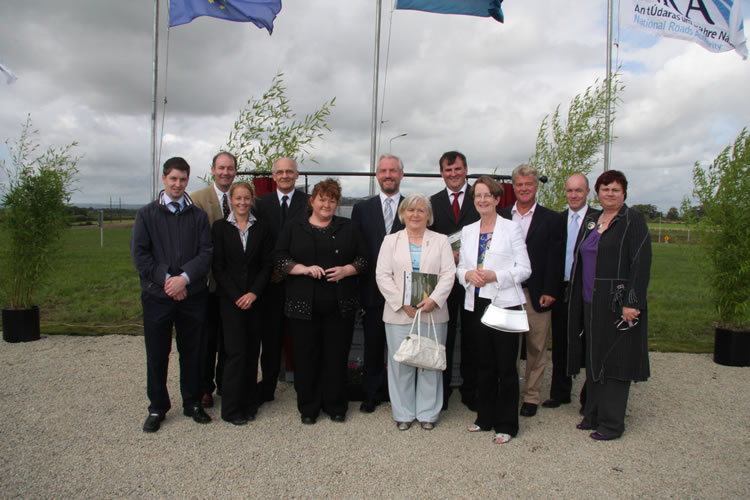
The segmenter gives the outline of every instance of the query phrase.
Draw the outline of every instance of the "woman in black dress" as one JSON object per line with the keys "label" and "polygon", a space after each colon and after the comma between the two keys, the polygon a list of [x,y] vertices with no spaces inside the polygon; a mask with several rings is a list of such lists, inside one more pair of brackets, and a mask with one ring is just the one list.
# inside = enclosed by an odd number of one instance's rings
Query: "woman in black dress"
{"label": "woman in black dress", "polygon": [[311,211],[307,217],[299,217],[287,223],[278,239],[274,257],[276,269],[286,277],[285,314],[289,319],[293,351],[298,410],[303,424],[314,424],[321,409],[330,416],[333,422],[344,422],[348,405],[346,390],[347,361],[352,337],[355,313],[359,306],[357,284],[355,275],[364,271],[367,265],[365,244],[351,220],[334,215],[341,196],[341,188],[337,180],[327,179],[315,185],[309,201]]}

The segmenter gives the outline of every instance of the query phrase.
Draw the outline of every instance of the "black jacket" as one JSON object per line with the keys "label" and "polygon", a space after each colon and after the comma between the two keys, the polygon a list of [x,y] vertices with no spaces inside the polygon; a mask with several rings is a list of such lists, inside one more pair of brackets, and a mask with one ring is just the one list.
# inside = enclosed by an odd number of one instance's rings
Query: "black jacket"
{"label": "black jacket", "polygon": [[[548,295],[557,299],[561,299],[560,292],[563,275],[564,259],[564,249],[562,245],[562,233],[559,213],[537,204],[529,228],[525,241],[532,270],[531,276],[523,285],[528,288],[534,310],[538,312],[544,312],[551,309],[541,307],[539,300],[542,295]],[[512,206],[502,208],[499,213],[504,218],[512,220]]]}
{"label": "black jacket", "polygon": [[[625,205],[610,223],[608,228],[601,236],[598,244],[591,317],[586,340],[586,363],[591,366],[594,380],[599,381],[602,377],[638,381],[647,380],[650,374],[647,338],[647,289],[650,276],[651,256],[651,243],[647,225],[643,215]],[[568,307],[568,375],[576,375],[582,365],[581,343],[577,340],[583,329],[582,269],[579,251],[583,241],[595,228],[600,213],[587,213],[577,240],[575,257],[571,274],[572,279]],[[616,330],[615,323],[621,316],[623,306],[640,309],[639,324],[625,331]]]}
{"label": "black jacket", "polygon": [[261,295],[269,279],[272,263],[272,247],[266,223],[259,219],[249,228],[246,247],[243,251],[241,239],[238,229],[231,223],[222,219],[215,222],[212,229],[214,249],[213,262],[213,275],[217,283],[217,290],[220,295],[233,303],[243,295],[249,292],[254,293],[257,297]]}
{"label": "black jacket", "polygon": [[212,246],[210,228],[207,215],[203,210],[195,206],[189,196],[185,193],[185,208],[178,214],[174,214],[160,201],[162,197],[161,192],[157,199],[138,210],[131,238],[131,254],[132,260],[139,274],[142,291],[147,294],[162,298],[169,298],[163,289],[167,274],[175,276],[185,272],[191,280],[186,289],[189,296],[207,289],[206,275],[211,265],[212,255]]}
{"label": "black jacket", "polygon": [[[386,235],[386,231],[380,195],[377,195],[354,205],[352,213],[352,222],[356,225],[365,241],[367,249],[367,259],[370,264],[368,272],[359,276],[361,298],[363,307],[374,307],[384,305],[385,301],[377,286],[375,278],[375,269],[381,245]],[[394,220],[390,234],[397,232],[405,227],[399,219],[397,206],[394,211]],[[398,205],[402,202],[405,197],[401,196]]]}
{"label": "black jacket", "polygon": [[[317,264],[316,259],[317,250],[312,228],[307,218],[300,216],[286,224],[279,237],[274,254],[274,263],[277,269],[285,278],[286,289],[285,312],[286,317],[301,319],[312,319],[315,279],[308,276],[288,274],[295,264],[302,264],[308,266]],[[334,216],[330,224],[332,230],[330,234],[335,246],[335,262],[337,266],[352,264],[360,274],[367,270],[367,250],[359,231],[350,219]],[[356,276],[351,276],[337,282],[336,293],[341,314],[353,314],[359,306]]]}
{"label": "black jacket", "polygon": [[474,198],[468,194],[472,187],[467,184],[467,191],[464,195],[464,199],[461,208],[458,223],[455,219],[452,208],[452,202],[445,188],[434,194],[430,197],[433,211],[434,222],[430,229],[442,234],[450,235],[459,231],[465,226],[478,221],[480,217],[474,205]]}

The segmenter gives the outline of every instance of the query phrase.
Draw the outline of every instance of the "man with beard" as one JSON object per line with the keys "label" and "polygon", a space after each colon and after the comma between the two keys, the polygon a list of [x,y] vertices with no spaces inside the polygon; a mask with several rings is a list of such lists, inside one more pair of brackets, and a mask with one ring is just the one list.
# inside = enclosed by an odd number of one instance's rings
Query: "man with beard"
{"label": "man with beard", "polygon": [[379,195],[358,203],[353,207],[352,220],[358,227],[365,240],[368,251],[368,260],[371,264],[366,274],[361,277],[361,303],[364,310],[364,367],[363,388],[365,395],[359,411],[366,413],[372,413],[383,397],[385,390],[384,354],[386,341],[383,314],[385,301],[376,284],[375,273],[380,247],[386,235],[397,232],[404,227],[397,215],[398,207],[403,199],[399,191],[401,181],[403,177],[403,163],[398,157],[391,155],[384,155],[379,158],[376,173],[376,178],[380,186]]}

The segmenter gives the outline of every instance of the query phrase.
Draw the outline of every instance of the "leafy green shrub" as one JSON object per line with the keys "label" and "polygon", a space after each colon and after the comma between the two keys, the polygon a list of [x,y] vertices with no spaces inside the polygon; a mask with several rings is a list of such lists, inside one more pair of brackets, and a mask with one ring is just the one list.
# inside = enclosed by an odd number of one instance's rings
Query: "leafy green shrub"
{"label": "leafy green shrub", "polygon": [[78,159],[71,156],[69,151],[78,144],[74,143],[57,148],[50,147],[43,154],[33,157],[39,146],[34,140],[39,130],[32,130],[30,115],[23,125],[20,137],[14,145],[8,143],[11,167],[2,162],[7,178],[7,185],[2,186],[2,202],[4,213],[0,226],[7,243],[4,247],[2,266],[2,282],[8,306],[17,310],[32,307],[32,294],[41,279],[50,268],[51,260],[55,255],[62,232],[66,225],[66,205],[72,192],[71,188],[78,171],[76,167]]}
{"label": "leafy green shrub", "polygon": [[744,128],[732,146],[727,146],[705,170],[696,162],[693,172],[694,192],[702,204],[705,215],[698,224],[703,228],[702,236],[713,267],[710,281],[714,300],[721,326],[741,328],[750,324],[750,225],[747,220],[750,209],[750,137]]}

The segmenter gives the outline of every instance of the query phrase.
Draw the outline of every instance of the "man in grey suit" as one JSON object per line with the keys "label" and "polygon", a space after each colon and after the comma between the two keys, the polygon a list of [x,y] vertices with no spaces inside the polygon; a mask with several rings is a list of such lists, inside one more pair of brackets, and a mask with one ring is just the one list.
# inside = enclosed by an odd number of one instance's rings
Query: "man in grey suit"
{"label": "man in grey suit", "polygon": [[[205,327],[203,352],[201,370],[201,380],[203,393],[201,402],[204,407],[213,407],[213,391],[217,388],[217,394],[221,394],[221,385],[223,365],[223,354],[221,328],[221,321],[219,311],[219,297],[216,291],[216,284],[212,276],[209,272],[209,291]],[[206,212],[211,226],[216,220],[225,219],[231,212],[231,205],[229,199],[229,190],[236,176],[237,170],[236,157],[231,153],[222,151],[215,155],[212,161],[211,171],[214,181],[211,185],[192,193],[191,197],[195,205]]]}
{"label": "man in grey suit", "polygon": [[360,277],[361,303],[365,313],[363,321],[364,333],[364,367],[363,388],[365,395],[359,411],[372,414],[385,392],[384,354],[386,342],[383,314],[385,301],[376,284],[375,273],[380,247],[386,235],[394,233],[404,228],[398,216],[398,208],[403,198],[399,191],[404,169],[401,159],[392,155],[382,155],[377,162],[376,178],[380,186],[380,193],[376,196],[357,203],[353,208],[352,221],[357,224],[365,240],[368,251],[368,269],[366,274]]}

